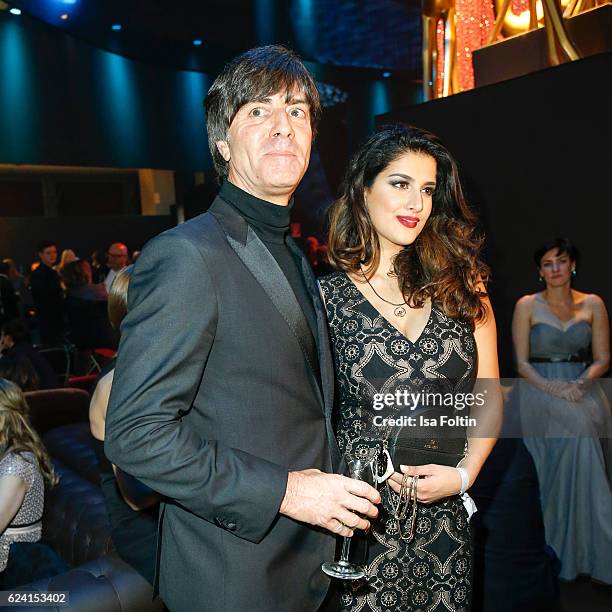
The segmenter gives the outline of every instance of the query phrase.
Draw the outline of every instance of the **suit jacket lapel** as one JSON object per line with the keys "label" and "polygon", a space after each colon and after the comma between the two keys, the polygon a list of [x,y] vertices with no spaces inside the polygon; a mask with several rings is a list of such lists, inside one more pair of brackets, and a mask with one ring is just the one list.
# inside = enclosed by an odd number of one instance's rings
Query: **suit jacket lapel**
{"label": "suit jacket lapel", "polygon": [[340,453],[333,428],[333,415],[335,380],[333,362],[330,346],[327,318],[316,278],[305,256],[293,239],[289,238],[287,242],[289,248],[300,261],[306,284],[313,301],[316,314],[318,335],[317,340],[322,387],[328,426],[328,435],[332,452],[332,458],[334,466],[338,466],[341,459]]}
{"label": "suit jacket lapel", "polygon": [[209,210],[217,219],[225,230],[230,245],[264,290],[295,336],[300,346],[311,371],[320,401],[324,406],[324,401],[318,383],[318,362],[315,342],[306,318],[288,281],[275,259],[242,217],[230,206],[218,197]]}

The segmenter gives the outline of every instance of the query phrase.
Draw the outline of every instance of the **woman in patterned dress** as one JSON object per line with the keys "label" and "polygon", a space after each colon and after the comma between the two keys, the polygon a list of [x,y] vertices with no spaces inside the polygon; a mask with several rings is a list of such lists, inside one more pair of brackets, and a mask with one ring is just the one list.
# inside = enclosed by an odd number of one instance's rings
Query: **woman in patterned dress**
{"label": "woman in patterned dress", "polygon": [[50,547],[41,543],[45,484],[52,486],[58,482],[48,456],[38,436],[29,423],[27,402],[20,388],[8,380],[0,378],[0,590],[4,590],[61,573],[69,568]]}
{"label": "woman in patterned dress", "polygon": [[[330,208],[329,258],[338,271],[321,279],[337,369],[339,416],[337,436],[344,454],[375,448],[382,433],[375,426],[373,395],[442,385],[452,389],[473,385],[476,378],[498,381],[495,321],[484,287],[487,269],[478,256],[480,242],[474,235],[475,220],[462,195],[455,161],[435,136],[415,128],[397,125],[384,128],[369,138],[350,163],[340,197]],[[394,466],[395,471],[381,487],[382,501],[379,515],[367,537],[366,579],[343,584],[342,609],[353,612],[470,610],[472,559],[467,496],[460,495],[473,483],[494,444],[501,418],[501,394],[494,384],[479,420],[486,437],[469,436],[465,442],[466,453],[459,469],[446,465]],[[415,527],[410,538],[410,517],[395,519],[402,480],[418,476]]]}

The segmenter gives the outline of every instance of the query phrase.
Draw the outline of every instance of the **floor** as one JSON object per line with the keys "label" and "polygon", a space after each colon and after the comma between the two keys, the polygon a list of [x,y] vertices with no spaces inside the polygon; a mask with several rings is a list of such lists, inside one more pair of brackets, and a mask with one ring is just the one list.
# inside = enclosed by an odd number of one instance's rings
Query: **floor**
{"label": "floor", "polygon": [[580,578],[570,583],[561,583],[560,589],[561,591],[562,612],[610,612],[612,609],[612,586],[608,586],[593,582],[587,578]]}

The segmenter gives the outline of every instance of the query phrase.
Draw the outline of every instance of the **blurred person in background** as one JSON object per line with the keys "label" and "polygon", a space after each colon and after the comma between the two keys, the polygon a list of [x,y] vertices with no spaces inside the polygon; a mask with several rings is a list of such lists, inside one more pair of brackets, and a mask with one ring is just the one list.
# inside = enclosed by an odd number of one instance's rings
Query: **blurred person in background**
{"label": "blurred person in background", "polygon": [[9,279],[12,283],[16,293],[19,295],[25,286],[26,282],[25,278],[20,272],[13,259],[6,258],[1,261],[8,267],[7,275]]}
{"label": "blurred person in background", "polygon": [[96,249],[91,256],[92,280],[94,284],[103,283],[109,270],[108,266],[106,264],[106,255],[104,249]]}
{"label": "blurred person in background", "polygon": [[70,340],[80,349],[109,348],[117,348],[117,338],[109,323],[107,315],[107,292],[103,284],[93,284],[90,264],[85,260],[78,260],[65,265],[62,274],[63,281],[66,287],[66,309],[70,332]]}
{"label": "blurred person in background", "polygon": [[9,277],[10,266],[4,261],[0,261],[0,324],[11,319],[19,318],[19,301],[12,282]]}
{"label": "blurred person in background", "polygon": [[513,341],[518,373],[525,380],[519,386],[519,408],[524,442],[532,456],[538,473],[547,544],[555,551],[561,562],[560,579],[572,580],[582,573],[612,585],[612,494],[600,438],[612,438],[612,422],[609,404],[597,380],[609,369],[610,357],[609,321],[605,304],[599,296],[572,289],[572,280],[577,275],[579,252],[567,238],[558,238],[548,242],[534,252],[534,259],[544,290],[520,298],[515,307],[512,328]]}
{"label": "blurred person in background", "polygon": [[110,245],[107,255],[107,261],[109,270],[105,278],[104,282],[107,292],[109,292],[113,281],[118,272],[129,264],[128,248],[125,244],[118,242]]}
{"label": "blurred person in background", "polygon": [[59,263],[54,266],[54,269],[59,273],[61,278],[63,268],[68,264],[79,259],[75,253],[72,249],[64,249],[61,254]]}
{"label": "blurred person in background", "polygon": [[13,286],[14,290],[19,302],[20,316],[21,318],[25,318],[27,311],[32,305],[32,297],[28,285],[28,279],[21,273],[13,260],[9,258],[2,260],[8,267],[7,275]]}
{"label": "blurred person in background", "polygon": [[53,268],[57,261],[57,245],[51,241],[45,241],[38,246],[38,253],[40,264],[32,272],[30,278],[30,285],[39,326],[40,340],[44,344],[52,346],[63,344],[65,324],[64,296],[59,275]]}
{"label": "blurred person in background", "polygon": [[[6,369],[8,360],[15,362],[22,358],[28,359],[36,375],[36,383],[28,382],[18,383],[23,390],[46,389],[51,389],[60,387],[58,376],[44,356],[33,347],[30,340],[30,334],[25,324],[17,319],[3,323],[0,329],[0,366]],[[27,381],[34,380],[29,374],[25,379],[21,378],[18,380]],[[5,373],[4,377],[16,382],[13,377]]]}
{"label": "blurred person in background", "polygon": [[[112,539],[121,558],[132,566],[152,584],[154,579],[157,532],[157,516],[160,496],[150,489],[109,462],[104,453],[105,424],[107,408],[114,375],[115,358],[103,368],[92,396],[89,413],[91,432],[94,438],[94,449],[98,458],[100,474],[100,485],[105,496],[108,516],[112,527]],[[108,317],[114,329],[119,332],[121,322],[127,313],[127,293],[133,266],[128,266],[118,273],[112,285],[108,300]]]}
{"label": "blurred person in background", "polygon": [[41,542],[45,489],[55,486],[58,481],[47,453],[39,437],[31,426],[28,416],[28,408],[24,395],[17,385],[0,377],[0,590],[5,590],[37,580],[45,579],[64,572],[69,568],[52,549]]}
{"label": "blurred person in background", "polygon": [[328,255],[328,251],[327,246],[319,241],[316,237],[311,235],[306,238],[305,243],[305,253],[311,267],[317,277],[330,273],[334,271],[333,267],[329,263],[327,255]]}
{"label": "blurred person in background", "polygon": [[39,390],[39,378],[32,364],[28,358],[22,355],[14,357],[6,357],[0,358],[0,378],[3,378],[14,383],[24,392],[36,391]]}

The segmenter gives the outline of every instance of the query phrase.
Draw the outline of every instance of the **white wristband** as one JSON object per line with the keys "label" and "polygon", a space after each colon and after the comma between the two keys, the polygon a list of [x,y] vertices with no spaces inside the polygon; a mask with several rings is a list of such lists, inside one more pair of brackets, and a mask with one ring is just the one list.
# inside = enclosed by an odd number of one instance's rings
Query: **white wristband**
{"label": "white wristband", "polygon": [[469,485],[469,477],[468,473],[466,469],[462,467],[456,467],[456,468],[460,475],[461,479],[461,485],[460,494],[464,494],[467,490]]}

